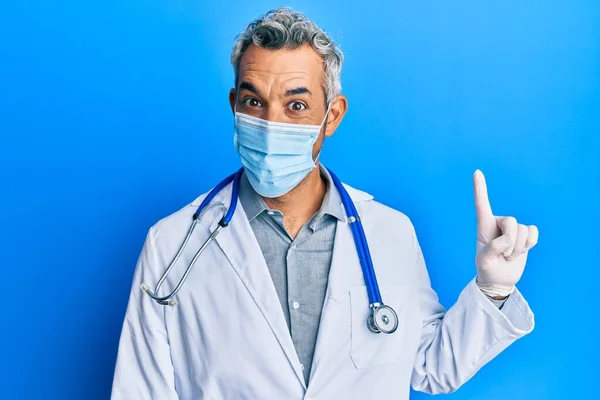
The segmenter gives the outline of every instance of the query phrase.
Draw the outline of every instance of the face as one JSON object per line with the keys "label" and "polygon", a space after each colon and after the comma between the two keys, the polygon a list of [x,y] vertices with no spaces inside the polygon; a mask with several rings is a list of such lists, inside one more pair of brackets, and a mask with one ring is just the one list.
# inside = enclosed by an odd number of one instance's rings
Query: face
{"label": "face", "polygon": [[[325,94],[323,88],[324,67],[320,56],[308,45],[295,49],[270,50],[250,45],[242,57],[239,68],[237,88],[231,89],[229,98],[232,110],[270,121],[301,124],[320,125],[324,120],[327,109]],[[324,137],[333,135],[348,108],[345,96],[339,95],[332,101],[327,118],[320,135],[313,148],[313,158],[320,150]]]}

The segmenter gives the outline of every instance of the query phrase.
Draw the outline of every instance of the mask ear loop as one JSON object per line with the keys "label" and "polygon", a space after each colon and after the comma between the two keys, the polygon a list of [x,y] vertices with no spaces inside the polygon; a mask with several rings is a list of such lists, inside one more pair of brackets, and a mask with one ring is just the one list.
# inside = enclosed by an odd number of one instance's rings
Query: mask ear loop
{"label": "mask ear loop", "polygon": [[326,121],[328,116],[328,114],[330,110],[331,102],[330,102],[327,107],[327,109],[324,117],[320,125],[320,128],[321,130]]}
{"label": "mask ear loop", "polygon": [[[328,105],[325,115],[321,124],[320,123],[320,128],[319,133],[326,121],[330,110],[331,102]],[[315,166],[322,152],[323,147],[325,138],[324,140],[323,138],[323,142],[319,151],[317,155],[313,161],[315,164]]]}

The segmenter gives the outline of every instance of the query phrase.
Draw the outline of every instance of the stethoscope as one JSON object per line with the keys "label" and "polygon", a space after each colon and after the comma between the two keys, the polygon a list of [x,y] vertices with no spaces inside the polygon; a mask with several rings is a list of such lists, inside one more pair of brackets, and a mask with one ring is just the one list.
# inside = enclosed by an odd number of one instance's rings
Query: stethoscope
{"label": "stethoscope", "polygon": [[[243,172],[243,167],[235,173],[227,177],[212,189],[202,202],[192,217],[192,223],[177,253],[157,283],[153,293],[147,284],[141,283],[141,289],[154,299],[158,304],[174,306],[179,303],[174,297],[182,287],[196,261],[207,246],[218,235],[221,230],[229,225],[236,209],[239,191],[240,179]],[[371,313],[366,320],[368,329],[374,333],[382,332],[388,334],[395,332],[398,326],[398,317],[393,308],[383,303],[381,296],[364,230],[357,211],[349,195],[336,175],[328,169],[332,180],[340,195],[354,240],[367,290]],[[171,270],[183,252],[199,220],[200,216],[210,202],[221,190],[232,182],[232,193],[229,208],[216,227],[196,253],[187,267],[180,281],[170,294],[160,297],[157,293]]]}

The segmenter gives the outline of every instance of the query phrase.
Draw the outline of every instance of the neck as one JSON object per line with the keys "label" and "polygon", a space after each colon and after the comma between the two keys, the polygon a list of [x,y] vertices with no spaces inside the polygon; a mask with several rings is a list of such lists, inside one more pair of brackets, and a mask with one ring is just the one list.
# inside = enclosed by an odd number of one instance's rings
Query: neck
{"label": "neck", "polygon": [[317,163],[317,167],[312,170],[294,189],[282,196],[275,198],[264,198],[265,203],[272,209],[280,211],[284,217],[284,224],[289,234],[294,237],[302,226],[319,210],[323,201],[326,191],[327,186],[325,180],[321,177],[320,170]]}

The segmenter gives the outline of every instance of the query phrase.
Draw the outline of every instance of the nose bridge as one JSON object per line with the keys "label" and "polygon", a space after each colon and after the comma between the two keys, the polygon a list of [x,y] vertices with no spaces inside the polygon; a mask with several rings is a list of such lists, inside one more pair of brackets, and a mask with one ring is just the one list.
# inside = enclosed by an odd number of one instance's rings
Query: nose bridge
{"label": "nose bridge", "polygon": [[273,95],[269,97],[271,97],[265,106],[263,113],[263,118],[269,121],[276,122],[287,122],[287,117],[284,110],[284,106],[278,96]]}
{"label": "nose bridge", "polygon": [[283,96],[282,89],[283,91],[282,77],[276,74],[271,77],[266,94],[266,107],[264,111],[264,119],[274,122],[288,122],[288,117],[285,112],[285,104],[286,100]]}
{"label": "nose bridge", "polygon": [[274,107],[270,102],[264,109],[262,118],[269,121],[277,121],[278,114],[276,108],[278,107]]}

